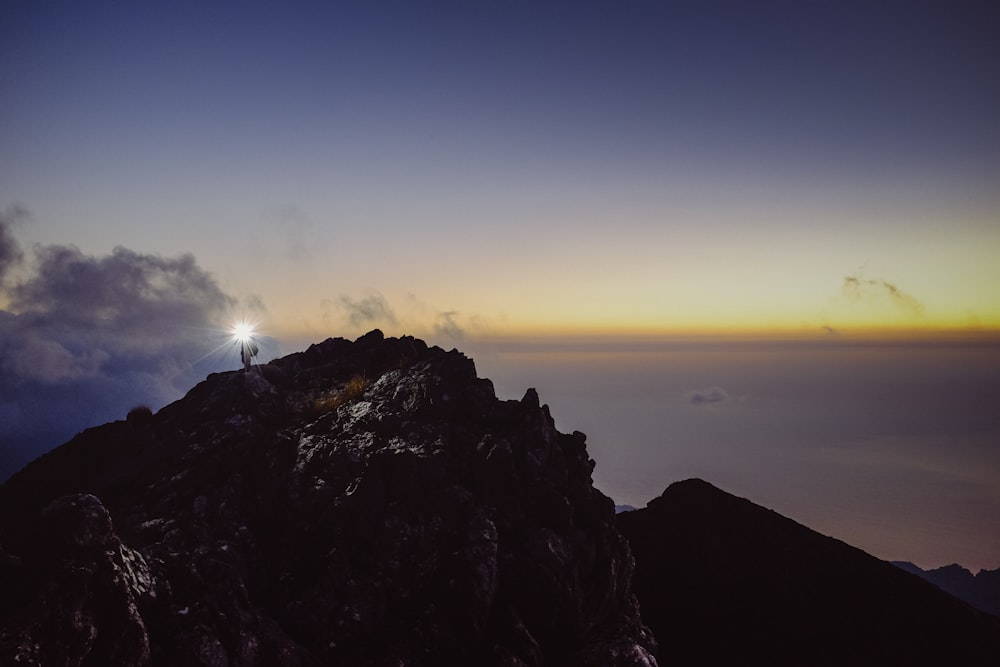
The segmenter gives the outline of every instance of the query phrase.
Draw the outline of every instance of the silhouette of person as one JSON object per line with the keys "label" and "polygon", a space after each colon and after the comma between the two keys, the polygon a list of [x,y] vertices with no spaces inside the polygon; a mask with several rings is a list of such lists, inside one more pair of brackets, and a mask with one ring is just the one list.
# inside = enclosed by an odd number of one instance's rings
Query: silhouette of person
{"label": "silhouette of person", "polygon": [[255,341],[251,338],[247,338],[241,342],[241,360],[243,363],[245,371],[249,371],[251,366],[253,357],[257,356],[259,349]]}

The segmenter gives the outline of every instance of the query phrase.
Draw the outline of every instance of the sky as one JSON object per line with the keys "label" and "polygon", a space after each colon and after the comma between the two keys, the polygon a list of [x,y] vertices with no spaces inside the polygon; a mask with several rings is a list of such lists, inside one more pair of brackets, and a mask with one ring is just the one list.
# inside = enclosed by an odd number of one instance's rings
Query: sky
{"label": "sky", "polygon": [[[254,319],[266,339],[265,356],[289,353],[330,336],[356,337],[373,327],[468,351],[509,398],[549,384],[558,425],[589,432],[594,450],[634,430],[635,451],[611,450],[594,474],[612,496],[640,504],[687,471],[727,480],[748,495],[800,510],[826,530],[851,528],[839,515],[888,512],[884,503],[834,505],[859,484],[858,469],[892,479],[914,499],[929,484],[912,459],[932,450],[992,471],[1000,430],[982,399],[1000,396],[983,369],[996,369],[1000,342],[1000,58],[1000,10],[991,2],[411,2],[12,2],[0,7],[0,452],[0,478],[86,426],[121,417],[133,403],[163,406],[210,371],[238,367],[225,333],[237,317]],[[972,482],[944,494],[937,524],[970,525],[962,550],[965,561],[1000,567],[1000,544],[984,546],[1000,483]],[[945,564],[922,544],[957,539],[933,530],[928,539],[900,538],[918,564]],[[768,471],[702,443],[755,447],[777,463]],[[865,409],[874,386],[895,397],[888,422]],[[962,409],[929,423],[928,396]],[[857,380],[811,392],[847,367]],[[637,393],[650,374],[672,379]],[[865,455],[844,464],[847,443]],[[948,384],[941,374],[951,367],[965,369]],[[776,498],[771,488],[805,487]],[[760,365],[761,349],[782,350]],[[594,391],[573,398],[581,381]]]}

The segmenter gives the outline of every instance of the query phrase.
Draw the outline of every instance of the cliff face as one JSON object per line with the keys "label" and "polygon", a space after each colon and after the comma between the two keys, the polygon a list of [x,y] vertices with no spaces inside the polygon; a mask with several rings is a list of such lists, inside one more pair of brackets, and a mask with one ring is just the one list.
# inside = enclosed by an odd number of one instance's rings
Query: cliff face
{"label": "cliff face", "polygon": [[614,503],[593,488],[584,434],[560,434],[533,389],[519,401],[500,401],[469,359],[410,338],[386,339],[374,331],[354,342],[334,339],[250,371],[213,375],[154,416],[136,410],[128,419],[86,431],[14,476],[0,490],[0,663],[48,665],[441,665],[654,665],[652,638],[641,623],[630,586],[634,559],[614,525]]}

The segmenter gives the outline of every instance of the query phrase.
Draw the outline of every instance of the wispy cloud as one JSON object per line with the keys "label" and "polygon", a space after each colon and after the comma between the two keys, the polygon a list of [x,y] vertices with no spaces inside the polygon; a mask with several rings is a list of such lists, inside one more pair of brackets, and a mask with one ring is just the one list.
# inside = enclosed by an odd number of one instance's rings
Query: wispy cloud
{"label": "wispy cloud", "polygon": [[448,338],[454,341],[461,341],[465,339],[466,331],[457,321],[458,311],[448,311],[439,313],[437,320],[434,325],[433,330],[435,335]]}
{"label": "wispy cloud", "polygon": [[342,335],[357,334],[373,327],[380,327],[389,335],[413,335],[427,339],[431,343],[445,345],[463,342],[486,327],[479,316],[464,313],[454,309],[442,309],[435,305],[424,302],[410,292],[398,301],[391,301],[377,291],[372,291],[361,297],[342,294],[333,299],[323,299],[320,303],[320,319],[325,327],[347,329]]}
{"label": "wispy cloud", "polygon": [[262,314],[268,311],[261,296],[257,294],[251,294],[242,299],[242,306],[253,313]]}
{"label": "wispy cloud", "polygon": [[698,406],[702,405],[719,404],[730,400],[730,394],[724,389],[718,386],[714,386],[706,389],[696,389],[685,392],[685,396],[692,405]]}
{"label": "wispy cloud", "polygon": [[867,278],[861,270],[851,275],[845,277],[842,289],[843,294],[851,301],[858,301],[885,297],[893,306],[907,311],[915,315],[923,314],[924,306],[918,299],[900,289],[897,285],[887,280]]}
{"label": "wispy cloud", "polygon": [[352,326],[367,326],[379,324],[393,325],[397,323],[395,314],[384,296],[376,292],[357,300],[345,295],[341,295],[339,301],[340,308],[345,311],[346,318]]}

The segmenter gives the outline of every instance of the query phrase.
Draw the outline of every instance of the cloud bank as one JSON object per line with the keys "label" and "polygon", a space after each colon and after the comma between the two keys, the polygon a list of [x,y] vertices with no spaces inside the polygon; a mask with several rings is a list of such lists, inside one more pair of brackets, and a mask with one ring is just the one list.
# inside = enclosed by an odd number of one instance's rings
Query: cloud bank
{"label": "cloud bank", "polygon": [[[104,257],[89,256],[72,246],[35,246],[29,265],[13,234],[14,220],[9,212],[0,217],[0,280],[0,304],[7,303],[0,312],[0,481],[33,458],[64,441],[83,428],[121,418],[136,404],[145,404],[155,409],[177,398],[209,372],[237,367],[220,354],[208,354],[228,337],[220,330],[236,303],[189,254],[173,258],[142,254],[120,247]],[[11,281],[9,267],[23,262],[28,268]]]}

